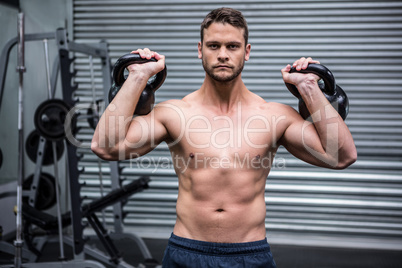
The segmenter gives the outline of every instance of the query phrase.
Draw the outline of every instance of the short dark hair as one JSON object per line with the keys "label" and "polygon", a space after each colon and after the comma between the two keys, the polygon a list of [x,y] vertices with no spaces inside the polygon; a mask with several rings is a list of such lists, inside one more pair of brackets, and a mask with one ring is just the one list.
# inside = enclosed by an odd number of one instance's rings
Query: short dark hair
{"label": "short dark hair", "polygon": [[244,34],[243,34],[245,41],[246,46],[248,42],[248,28],[247,23],[244,17],[241,12],[232,8],[222,7],[223,8],[214,9],[206,16],[201,25],[201,32],[200,30],[201,38],[201,44],[203,41],[204,33],[204,29],[206,29],[213,23],[221,23],[225,24],[227,23],[237,28],[244,29]]}

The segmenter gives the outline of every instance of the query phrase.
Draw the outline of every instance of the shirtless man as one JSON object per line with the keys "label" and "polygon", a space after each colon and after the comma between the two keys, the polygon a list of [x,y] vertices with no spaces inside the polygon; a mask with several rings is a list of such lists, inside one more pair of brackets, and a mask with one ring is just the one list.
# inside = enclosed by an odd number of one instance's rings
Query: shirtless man
{"label": "shirtless man", "polygon": [[[314,124],[307,122],[292,108],[283,104],[267,102],[247,89],[241,78],[242,69],[250,54],[247,24],[239,11],[223,7],[208,14],[201,26],[201,40],[198,45],[198,56],[201,60],[206,74],[201,88],[179,100],[171,100],[157,104],[149,115],[132,117],[141,92],[149,78],[163,69],[166,57],[146,48],[133,51],[148,59],[155,58],[157,62],[130,65],[128,78],[119,92],[104,112],[93,136],[92,150],[104,160],[121,160],[145,155],[163,141],[168,144],[179,181],[179,190],[177,202],[177,220],[163,260],[163,267],[276,267],[267,241],[265,225],[266,207],[264,196],[266,181],[275,154],[280,144],[300,159],[317,166],[338,169],[346,168],[356,160],[356,150],[353,139],[346,125],[321,92],[317,84],[318,77],[313,74],[289,73],[290,64],[281,70],[284,82],[296,85],[312,115]],[[292,64],[298,69],[305,69],[309,63],[319,63],[311,58],[301,58]]]}

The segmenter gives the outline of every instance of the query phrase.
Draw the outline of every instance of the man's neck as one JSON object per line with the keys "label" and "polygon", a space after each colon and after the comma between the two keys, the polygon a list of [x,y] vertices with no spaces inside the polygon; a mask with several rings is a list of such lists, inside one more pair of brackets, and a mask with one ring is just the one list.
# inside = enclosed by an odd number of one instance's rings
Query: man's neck
{"label": "man's neck", "polygon": [[200,89],[200,92],[203,99],[202,102],[206,105],[210,105],[216,107],[217,111],[221,113],[226,114],[236,109],[238,103],[242,101],[245,97],[248,91],[242,80],[240,76],[232,81],[226,82],[219,82],[214,80],[207,76],[205,79],[203,84]]}

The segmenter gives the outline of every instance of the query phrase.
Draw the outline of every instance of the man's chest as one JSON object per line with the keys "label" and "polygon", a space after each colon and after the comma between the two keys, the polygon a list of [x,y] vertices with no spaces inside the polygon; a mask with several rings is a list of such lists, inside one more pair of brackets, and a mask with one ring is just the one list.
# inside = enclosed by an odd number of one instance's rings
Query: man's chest
{"label": "man's chest", "polygon": [[186,110],[182,115],[169,122],[167,126],[172,142],[176,144],[180,143],[184,146],[196,149],[221,149],[232,150],[268,148],[274,146],[276,142],[282,134],[281,129],[278,129],[278,123],[276,118],[253,112],[239,112],[229,115],[215,115],[208,113],[192,113]]}
{"label": "man's chest", "polygon": [[266,161],[266,165],[269,165],[276,150],[276,141],[280,138],[281,132],[277,127],[276,121],[260,113],[251,112],[247,113],[244,112],[231,115],[223,115],[199,114],[188,112],[181,119],[180,125],[176,120],[168,130],[172,139],[170,146],[174,153],[176,160],[185,162],[191,165],[204,165],[207,167],[232,168],[235,164],[248,166],[252,165],[259,166],[262,161]]}

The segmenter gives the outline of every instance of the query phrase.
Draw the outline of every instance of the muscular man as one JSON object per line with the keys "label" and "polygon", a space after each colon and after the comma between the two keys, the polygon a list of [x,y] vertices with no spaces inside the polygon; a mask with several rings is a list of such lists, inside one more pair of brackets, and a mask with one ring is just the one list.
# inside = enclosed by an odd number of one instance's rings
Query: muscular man
{"label": "muscular man", "polygon": [[[312,115],[313,123],[306,122],[292,107],[277,103],[268,102],[248,90],[242,80],[241,73],[245,62],[249,59],[251,46],[248,42],[248,28],[245,20],[240,12],[229,8],[221,8],[208,13],[201,26],[201,40],[198,44],[198,56],[201,60],[206,74],[204,82],[199,89],[180,100],[171,100],[157,104],[149,115],[132,117],[141,92],[149,78],[163,69],[166,57],[148,49],[133,51],[148,59],[154,57],[158,62],[130,65],[128,78],[119,92],[104,112],[93,136],[92,150],[104,160],[121,160],[145,155],[163,141],[168,144],[179,181],[179,190],[177,202],[177,220],[163,260],[163,267],[275,267],[266,236],[265,222],[266,212],[264,196],[266,181],[276,151],[281,145],[298,158],[314,165],[335,169],[346,168],[356,160],[356,150],[353,139],[346,125],[321,92],[317,84],[318,77],[312,74],[290,73],[290,64],[282,69],[283,81],[296,85]],[[319,63],[311,58],[301,58],[292,65],[298,69],[305,69],[309,63]]]}

